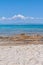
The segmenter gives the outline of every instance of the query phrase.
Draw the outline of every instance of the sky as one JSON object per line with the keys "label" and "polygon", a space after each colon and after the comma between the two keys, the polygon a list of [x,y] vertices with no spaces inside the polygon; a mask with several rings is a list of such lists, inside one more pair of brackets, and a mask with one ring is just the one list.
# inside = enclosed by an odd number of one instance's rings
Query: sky
{"label": "sky", "polygon": [[43,0],[0,0],[0,24],[43,24]]}

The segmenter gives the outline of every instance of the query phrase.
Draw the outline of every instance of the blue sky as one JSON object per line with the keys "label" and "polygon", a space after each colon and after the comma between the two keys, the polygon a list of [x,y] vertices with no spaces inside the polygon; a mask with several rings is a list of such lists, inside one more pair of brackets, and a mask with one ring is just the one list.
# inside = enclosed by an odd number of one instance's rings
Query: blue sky
{"label": "blue sky", "polygon": [[43,0],[0,0],[0,24],[43,24]]}

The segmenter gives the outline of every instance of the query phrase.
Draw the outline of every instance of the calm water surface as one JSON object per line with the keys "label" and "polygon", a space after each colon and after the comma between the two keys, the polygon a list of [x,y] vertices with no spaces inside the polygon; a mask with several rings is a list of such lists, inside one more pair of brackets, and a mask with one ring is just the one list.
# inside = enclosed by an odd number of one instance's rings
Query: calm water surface
{"label": "calm water surface", "polygon": [[3,35],[9,35],[7,36],[12,35],[24,33],[29,34],[43,34],[43,25],[0,25],[0,36]]}

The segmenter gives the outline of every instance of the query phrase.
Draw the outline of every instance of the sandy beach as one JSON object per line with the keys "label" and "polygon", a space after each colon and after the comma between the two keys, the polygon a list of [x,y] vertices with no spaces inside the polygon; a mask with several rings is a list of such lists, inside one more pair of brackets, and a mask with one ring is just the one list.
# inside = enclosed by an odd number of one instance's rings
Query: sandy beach
{"label": "sandy beach", "polygon": [[0,36],[0,65],[43,65],[43,36],[37,34],[35,35],[30,35],[22,34],[18,34],[20,35],[10,36],[11,37],[4,36]]}
{"label": "sandy beach", "polygon": [[30,44],[32,45],[28,44],[30,45],[26,45],[20,46],[22,45],[18,46],[20,45],[16,46],[0,46],[0,65],[43,65],[43,45],[37,44],[39,45]]}
{"label": "sandy beach", "polygon": [[0,65],[43,65],[43,0],[0,0]]}
{"label": "sandy beach", "polygon": [[19,35],[9,36],[0,36],[0,45],[3,45],[1,46],[6,45],[21,45],[34,44],[43,44],[43,35],[37,35],[39,34],[32,35],[20,34]]}

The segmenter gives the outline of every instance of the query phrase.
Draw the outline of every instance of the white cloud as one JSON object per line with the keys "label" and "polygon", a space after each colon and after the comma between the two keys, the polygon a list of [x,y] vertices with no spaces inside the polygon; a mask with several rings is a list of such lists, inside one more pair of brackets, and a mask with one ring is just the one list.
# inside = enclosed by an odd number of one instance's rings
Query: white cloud
{"label": "white cloud", "polygon": [[35,18],[38,20],[43,20],[43,18]]}
{"label": "white cloud", "polygon": [[1,17],[0,20],[6,20],[6,17]]}
{"label": "white cloud", "polygon": [[7,20],[14,20],[20,18],[18,19],[24,20],[28,20],[26,19],[31,20],[43,20],[43,18],[41,18],[35,17],[37,18],[33,17],[26,16],[19,14],[17,15],[15,15],[11,17],[5,18],[7,17],[1,17],[0,20],[4,20],[2,21]]}
{"label": "white cloud", "polygon": [[33,17],[28,17],[28,19],[32,19],[30,20],[36,19]]}
{"label": "white cloud", "polygon": [[22,15],[18,14],[19,15],[15,15],[11,18],[14,19],[15,19],[19,18],[24,20],[28,18],[29,17],[26,17]]}
{"label": "white cloud", "polygon": [[28,19],[28,17],[18,14],[19,15],[15,15],[11,17],[5,18],[7,17],[1,17],[0,20],[13,20],[18,19],[18,18],[23,20]]}

